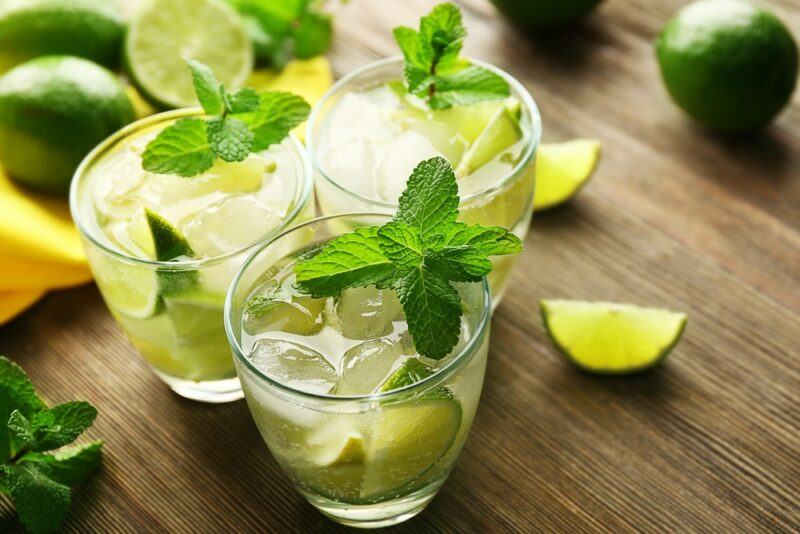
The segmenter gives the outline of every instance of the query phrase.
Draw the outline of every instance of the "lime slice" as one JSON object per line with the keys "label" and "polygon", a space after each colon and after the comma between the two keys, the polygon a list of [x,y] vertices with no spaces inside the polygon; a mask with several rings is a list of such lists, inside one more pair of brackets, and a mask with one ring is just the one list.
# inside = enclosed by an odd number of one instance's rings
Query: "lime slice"
{"label": "lime slice", "polygon": [[467,176],[496,157],[521,139],[523,134],[519,121],[520,117],[521,107],[518,100],[508,100],[506,105],[497,111],[477,138],[471,145],[456,168],[456,176],[460,177]]}
{"label": "lime slice", "polygon": [[184,58],[189,57],[206,64],[213,70],[219,80],[231,91],[241,87],[249,77],[253,67],[253,53],[252,46],[242,20],[232,7],[218,0],[145,0],[131,19],[125,42],[125,58],[132,80],[143,95],[162,106],[176,108],[198,105],[192,80]]}
{"label": "lime slice", "polygon": [[169,261],[184,256],[192,257],[193,252],[186,238],[168,221],[164,217],[145,207],[145,213],[153,244],[151,247],[155,254],[155,258],[159,261]]}
{"label": "lime slice", "polygon": [[328,468],[354,464],[364,464],[367,456],[366,448],[363,436],[356,428],[351,427],[340,421],[323,426],[314,432],[308,439],[309,447],[309,458],[316,465]]}
{"label": "lime slice", "polygon": [[361,489],[361,499],[376,500],[388,494],[394,495],[403,493],[404,489],[433,468],[452,446],[461,425],[462,411],[460,403],[452,398],[431,396],[413,400],[384,405],[379,411],[368,450],[366,468]]}
{"label": "lime slice", "polygon": [[662,309],[644,308],[626,304],[557,300],[543,300],[540,305],[545,326],[554,343],[571,361],[584,370],[600,373],[617,374],[631,373],[652,367],[665,357],[680,339],[687,320],[686,314]]}
{"label": "lime slice", "polygon": [[595,140],[580,139],[558,144],[543,144],[539,147],[536,165],[536,182],[534,200],[534,209],[539,210],[547,209],[560,205],[573,197],[584,184],[588,182],[596,166],[600,153],[600,142]]}

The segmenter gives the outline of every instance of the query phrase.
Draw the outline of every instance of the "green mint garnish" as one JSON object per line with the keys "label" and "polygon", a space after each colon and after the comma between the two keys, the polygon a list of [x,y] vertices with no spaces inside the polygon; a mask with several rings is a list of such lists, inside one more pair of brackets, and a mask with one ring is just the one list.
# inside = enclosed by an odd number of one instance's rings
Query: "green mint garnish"
{"label": "green mint garnish", "polygon": [[179,120],[159,133],[147,146],[142,159],[142,166],[146,171],[190,177],[200,174],[209,169],[217,158],[230,162],[242,162],[251,152],[259,152],[283,140],[293,128],[306,120],[310,111],[309,104],[299,96],[287,92],[267,91],[259,93],[247,86],[230,95],[217,79],[209,67],[195,60],[186,60],[193,78],[196,95],[209,119],[187,118]]}
{"label": "green mint garnish", "polygon": [[440,359],[449,354],[458,341],[462,311],[461,299],[451,282],[479,282],[493,269],[488,256],[519,253],[523,248],[519,239],[502,227],[488,227],[457,222],[459,201],[457,183],[452,167],[444,158],[434,157],[419,164],[414,170],[400,199],[398,211],[392,220],[380,227],[362,227],[331,240],[314,256],[299,262],[295,267],[298,289],[316,298],[336,296],[346,289],[374,284],[378,287],[395,289],[403,307],[411,336],[419,353],[433,359]]}
{"label": "green mint garnish", "polygon": [[426,100],[431,109],[441,109],[488,100],[504,99],[510,95],[510,89],[505,80],[496,73],[470,63],[459,55],[466,32],[459,9],[451,3],[443,3],[434,7],[429,14],[421,18],[419,31],[403,26],[394,29],[394,36],[405,58],[405,78],[409,93]]}
{"label": "green mint garnish", "polygon": [[34,533],[48,533],[56,531],[68,513],[71,500],[70,488],[86,480],[100,464],[102,443],[98,441],[83,445],[64,448],[54,453],[49,452],[71,443],[84,431],[91,426],[97,414],[97,410],[85,401],[68,402],[49,408],[37,395],[32,384],[21,368],[5,357],[0,357],[0,420],[5,421],[5,430],[0,430],[0,456],[2,463],[0,470],[0,492],[9,495],[14,504],[21,522],[27,531]]}
{"label": "green mint garnish", "polygon": [[242,15],[254,46],[257,59],[276,68],[281,68],[293,57],[306,59],[323,54],[329,49],[332,37],[332,17],[321,10],[323,2],[319,0],[228,0]]}

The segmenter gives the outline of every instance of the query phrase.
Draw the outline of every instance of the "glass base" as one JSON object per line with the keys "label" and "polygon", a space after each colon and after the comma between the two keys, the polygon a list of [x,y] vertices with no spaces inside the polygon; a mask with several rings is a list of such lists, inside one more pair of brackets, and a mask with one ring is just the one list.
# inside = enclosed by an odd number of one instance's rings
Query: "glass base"
{"label": "glass base", "polygon": [[154,370],[157,375],[176,393],[182,397],[197,401],[209,403],[223,403],[235,401],[243,398],[244,394],[241,388],[241,383],[237,377],[227,379],[197,382],[176,378]]}
{"label": "glass base", "polygon": [[373,504],[359,505],[338,502],[301,490],[300,491],[308,501],[322,513],[336,522],[349,527],[367,529],[386,527],[406,521],[423,511],[436,494],[446,477],[445,477],[423,488],[405,496],[392,500]]}

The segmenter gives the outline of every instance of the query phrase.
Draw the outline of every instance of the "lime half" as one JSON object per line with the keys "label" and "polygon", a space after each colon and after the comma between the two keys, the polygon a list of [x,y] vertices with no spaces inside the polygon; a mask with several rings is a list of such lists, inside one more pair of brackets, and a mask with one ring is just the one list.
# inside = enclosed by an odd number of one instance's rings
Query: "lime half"
{"label": "lime half", "polygon": [[544,210],[557,206],[572,198],[591,177],[596,167],[600,154],[600,142],[595,140],[580,139],[557,144],[543,144],[539,147],[536,165],[536,182],[534,200],[534,210]]}
{"label": "lime half", "polygon": [[658,364],[679,341],[687,320],[686,314],[662,309],[645,308],[627,304],[562,300],[542,300],[541,310],[546,330],[557,347],[577,366],[587,371],[610,374],[624,374],[643,370]]}
{"label": "lime half", "polygon": [[198,105],[190,74],[185,62],[187,57],[207,64],[214,72],[219,80],[231,91],[241,87],[251,74],[253,63],[252,46],[241,18],[232,7],[218,0],[145,0],[132,18],[125,42],[125,60],[132,79],[143,95],[161,106],[175,108]]}

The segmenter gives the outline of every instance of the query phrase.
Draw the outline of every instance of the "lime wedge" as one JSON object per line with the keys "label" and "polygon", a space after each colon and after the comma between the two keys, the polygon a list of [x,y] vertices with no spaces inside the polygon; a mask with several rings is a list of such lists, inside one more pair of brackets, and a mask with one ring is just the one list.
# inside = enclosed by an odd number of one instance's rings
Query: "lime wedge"
{"label": "lime wedge", "polygon": [[405,488],[433,468],[452,446],[461,425],[462,411],[460,403],[454,399],[431,396],[412,401],[405,401],[384,405],[379,411],[367,453],[366,469],[361,489],[361,499],[374,500],[386,495],[402,494]]}
{"label": "lime wedge", "polygon": [[325,425],[314,432],[308,439],[310,460],[316,465],[328,468],[354,464],[365,464],[367,455],[366,448],[363,436],[358,430],[339,421]]}
{"label": "lime wedge", "polygon": [[419,360],[413,358],[405,361],[402,366],[395,371],[384,383],[380,388],[380,392],[386,392],[408,386],[414,384],[431,375],[434,371]]}
{"label": "lime wedge", "polygon": [[585,370],[598,373],[617,374],[633,373],[652,367],[661,361],[679,341],[687,320],[686,314],[662,309],[644,308],[626,304],[561,300],[543,300],[540,305],[545,327],[556,346],[576,365]]}
{"label": "lime wedge", "polygon": [[192,249],[185,237],[168,221],[160,215],[145,207],[145,213],[152,240],[152,247],[146,247],[154,250],[155,258],[159,261],[169,261],[184,256],[192,257],[193,253]]}
{"label": "lime wedge", "polygon": [[198,105],[192,80],[184,58],[188,57],[207,64],[214,72],[219,80],[231,91],[241,87],[249,77],[253,67],[253,53],[252,46],[242,20],[232,7],[219,0],[144,0],[133,16],[125,39],[125,60],[133,82],[144,96],[161,106],[174,108]]}
{"label": "lime wedge", "polygon": [[151,317],[159,312],[162,304],[159,295],[159,282],[155,272],[149,268],[136,266],[125,263],[115,258],[101,254],[97,254],[93,266],[93,272],[99,288],[108,306],[111,310],[132,318],[141,319]]}
{"label": "lime wedge", "polygon": [[496,157],[521,139],[523,135],[519,122],[520,118],[521,108],[519,101],[511,98],[502,108],[497,111],[477,138],[466,152],[456,168],[456,176],[460,177],[467,176]]}
{"label": "lime wedge", "polygon": [[572,198],[589,179],[594,171],[600,154],[600,142],[595,140],[581,139],[558,144],[543,144],[539,147],[536,165],[536,182],[534,200],[534,210],[542,210],[554,207],[563,203]]}

